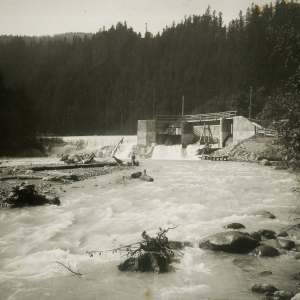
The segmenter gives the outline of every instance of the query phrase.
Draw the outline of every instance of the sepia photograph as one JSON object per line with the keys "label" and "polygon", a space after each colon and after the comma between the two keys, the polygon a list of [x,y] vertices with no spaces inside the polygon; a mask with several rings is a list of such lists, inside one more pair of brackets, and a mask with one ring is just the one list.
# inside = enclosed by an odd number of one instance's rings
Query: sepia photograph
{"label": "sepia photograph", "polygon": [[298,0],[116,0],[0,0],[0,300],[300,300],[300,4]]}

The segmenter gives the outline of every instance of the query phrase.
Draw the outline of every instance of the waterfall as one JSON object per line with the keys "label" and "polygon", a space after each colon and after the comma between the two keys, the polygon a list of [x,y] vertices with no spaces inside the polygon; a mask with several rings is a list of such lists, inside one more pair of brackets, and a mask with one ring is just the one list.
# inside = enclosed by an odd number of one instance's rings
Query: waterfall
{"label": "waterfall", "polygon": [[[101,157],[103,158],[111,156],[112,154],[121,159],[129,159],[133,150],[137,154],[137,158],[142,157],[147,153],[151,153],[152,149],[151,147],[142,147],[136,148],[137,144],[137,135],[123,136],[119,135],[117,136],[76,136],[54,137],[41,137],[39,138],[42,142],[47,154],[51,155],[66,154],[73,154],[87,152],[91,152],[95,153],[96,157]],[[182,145],[176,145],[170,146],[158,145],[153,148],[152,159],[174,160],[187,159],[198,159],[197,152],[199,145],[194,144],[192,145],[188,145],[187,148],[182,148]],[[116,147],[123,137],[123,141],[116,149]]]}
{"label": "waterfall", "polygon": [[192,145],[188,145],[187,148],[182,148],[182,145],[178,145],[168,146],[161,145],[155,146],[155,147],[153,151],[152,159],[174,160],[185,159],[196,159],[198,158],[197,153],[198,148],[199,150],[199,145],[194,144]]}
{"label": "waterfall", "polygon": [[133,135],[131,136],[77,136],[55,137],[40,137],[47,154],[53,155],[62,154],[73,154],[81,152],[91,152],[95,153],[97,157],[106,157],[110,155],[116,146],[121,140],[123,137],[123,142],[117,150],[115,155],[121,158],[128,158],[134,147],[137,143],[137,136]]}

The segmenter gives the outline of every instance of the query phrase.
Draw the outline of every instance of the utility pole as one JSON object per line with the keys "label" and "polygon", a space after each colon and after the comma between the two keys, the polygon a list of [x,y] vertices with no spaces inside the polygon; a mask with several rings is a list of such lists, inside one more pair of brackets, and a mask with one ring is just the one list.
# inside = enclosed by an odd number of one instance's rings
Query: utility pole
{"label": "utility pole", "polygon": [[153,106],[153,120],[155,116],[155,90],[154,88],[154,93]]}
{"label": "utility pole", "polygon": [[184,114],[184,94],[182,97],[182,117]]}
{"label": "utility pole", "polygon": [[249,115],[249,119],[251,119],[251,113],[252,99],[252,88],[250,85],[250,100]]}

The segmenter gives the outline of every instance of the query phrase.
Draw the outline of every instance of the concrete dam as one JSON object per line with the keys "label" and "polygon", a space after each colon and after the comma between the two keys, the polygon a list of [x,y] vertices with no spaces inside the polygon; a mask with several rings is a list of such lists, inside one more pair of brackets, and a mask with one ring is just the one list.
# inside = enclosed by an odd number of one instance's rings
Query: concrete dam
{"label": "concrete dam", "polygon": [[137,137],[137,146],[147,146],[153,147],[157,145],[176,145],[181,144],[183,148],[190,144],[198,143],[203,144],[213,144],[217,148],[221,148],[228,145],[248,138],[256,134],[261,127],[254,122],[242,116],[237,116],[235,111],[230,111],[226,112],[214,113],[209,114],[187,115],[183,115],[173,116],[169,115],[161,116],[155,116],[154,120],[138,120]]}

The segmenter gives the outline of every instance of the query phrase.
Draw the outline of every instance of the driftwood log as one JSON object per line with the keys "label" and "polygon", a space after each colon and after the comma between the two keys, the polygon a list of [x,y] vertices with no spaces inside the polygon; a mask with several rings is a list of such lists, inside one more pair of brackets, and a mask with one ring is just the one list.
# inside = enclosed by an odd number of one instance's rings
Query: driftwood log
{"label": "driftwood log", "polygon": [[109,166],[115,166],[119,165],[115,162],[107,162],[105,163],[100,163],[82,164],[65,165],[49,166],[42,166],[29,168],[29,170],[37,171],[56,170],[72,169],[81,168],[91,168]]}
{"label": "driftwood log", "polygon": [[114,158],[116,160],[117,164],[122,165],[123,165],[123,161],[119,159],[114,156],[111,157]]}
{"label": "driftwood log", "polygon": [[3,177],[0,177],[0,181],[4,181],[14,179],[30,180],[35,179],[43,179],[43,176],[26,175],[7,175]]}
{"label": "driftwood log", "polygon": [[146,170],[144,169],[143,175],[140,176],[140,180],[141,179],[148,182],[152,182],[155,180],[153,178],[146,174]]}
{"label": "driftwood log", "polygon": [[42,179],[48,181],[59,181],[63,179],[75,181],[77,181],[79,180],[76,174],[70,174],[58,173],[54,172],[50,174],[47,174],[47,176],[37,175],[7,175],[3,177],[0,177],[0,181],[4,181],[13,179],[30,180],[40,180]]}

